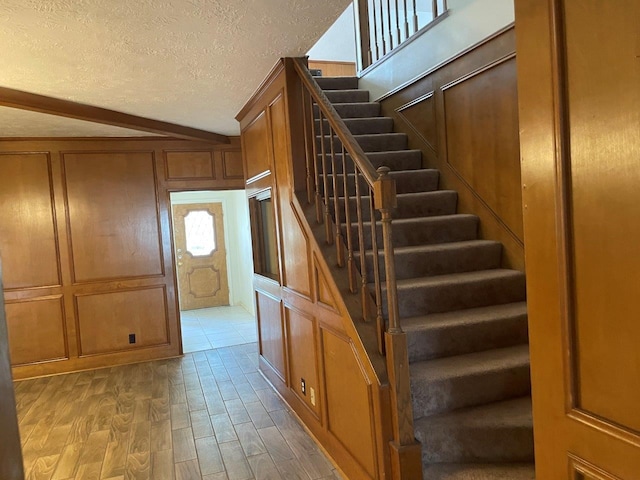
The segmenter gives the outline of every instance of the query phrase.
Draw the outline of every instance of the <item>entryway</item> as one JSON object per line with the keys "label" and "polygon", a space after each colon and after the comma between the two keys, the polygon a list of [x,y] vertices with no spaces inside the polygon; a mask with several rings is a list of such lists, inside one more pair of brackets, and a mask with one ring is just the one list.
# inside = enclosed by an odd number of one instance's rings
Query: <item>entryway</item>
{"label": "entryway", "polygon": [[245,192],[241,190],[228,191],[171,192],[174,247],[177,274],[183,349],[185,353],[244,344],[258,341],[252,287],[253,268],[248,209]]}

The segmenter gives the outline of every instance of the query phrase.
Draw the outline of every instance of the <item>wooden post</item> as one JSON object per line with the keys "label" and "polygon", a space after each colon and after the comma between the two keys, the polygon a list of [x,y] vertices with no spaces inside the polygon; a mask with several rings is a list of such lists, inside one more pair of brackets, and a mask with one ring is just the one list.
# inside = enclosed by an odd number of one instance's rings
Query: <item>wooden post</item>
{"label": "wooden post", "polygon": [[380,167],[377,171],[380,176],[374,187],[375,193],[375,207],[381,212],[386,276],[389,325],[388,330],[385,334],[386,360],[390,387],[392,418],[393,440],[390,445],[393,479],[422,479],[421,446],[414,437],[408,354],[406,335],[401,328],[398,310],[394,255],[392,241],[392,227],[391,210],[397,206],[397,202],[395,181],[390,177],[388,167]]}

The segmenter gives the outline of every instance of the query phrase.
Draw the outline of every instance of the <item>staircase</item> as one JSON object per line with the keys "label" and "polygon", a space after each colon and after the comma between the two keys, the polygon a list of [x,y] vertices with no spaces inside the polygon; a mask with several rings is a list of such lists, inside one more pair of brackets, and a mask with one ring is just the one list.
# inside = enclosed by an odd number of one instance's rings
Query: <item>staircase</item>
{"label": "staircase", "polygon": [[[393,216],[393,242],[395,254],[400,318],[408,339],[415,435],[421,443],[424,479],[432,480],[534,479],[532,426],[525,289],[525,275],[521,272],[501,268],[501,243],[478,239],[478,217],[457,212],[457,192],[438,189],[439,171],[422,169],[421,151],[408,149],[406,134],[393,132],[393,119],[380,116],[380,104],[369,102],[369,93],[358,89],[357,78],[319,78],[315,79],[375,167],[388,166],[396,182],[398,207]],[[365,228],[365,245],[371,249],[371,228]],[[327,137],[321,140],[329,150],[331,138]],[[352,174],[347,182],[353,189],[355,181]],[[373,262],[373,253],[369,250],[366,261]],[[345,173],[335,168],[341,182]],[[349,207],[355,212],[355,203]]]}

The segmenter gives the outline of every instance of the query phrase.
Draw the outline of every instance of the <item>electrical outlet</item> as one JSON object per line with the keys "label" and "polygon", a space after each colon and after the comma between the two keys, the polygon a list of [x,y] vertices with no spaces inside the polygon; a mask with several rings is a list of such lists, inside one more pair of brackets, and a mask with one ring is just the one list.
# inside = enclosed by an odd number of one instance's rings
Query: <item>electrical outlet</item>
{"label": "electrical outlet", "polygon": [[129,344],[135,344],[136,342],[136,337],[135,333],[131,333],[130,335],[129,333]]}
{"label": "electrical outlet", "polygon": [[315,391],[313,387],[310,387],[310,401],[313,407],[314,406],[316,405]]}
{"label": "electrical outlet", "polygon": [[306,383],[304,379],[305,378],[301,378],[301,391],[303,395],[306,395]]}

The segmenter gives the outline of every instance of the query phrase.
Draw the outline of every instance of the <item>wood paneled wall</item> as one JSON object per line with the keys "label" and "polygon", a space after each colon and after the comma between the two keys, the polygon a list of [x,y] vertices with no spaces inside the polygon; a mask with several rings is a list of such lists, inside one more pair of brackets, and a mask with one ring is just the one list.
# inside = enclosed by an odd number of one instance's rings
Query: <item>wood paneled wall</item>
{"label": "wood paneled wall", "polygon": [[22,455],[17,416],[9,353],[8,333],[5,318],[3,295],[2,266],[0,261],[0,432],[2,432],[2,440],[0,444],[0,477],[4,480],[24,480]]}
{"label": "wood paneled wall", "polygon": [[[180,355],[181,348],[169,208],[169,191],[244,188],[244,178],[238,141],[222,146],[180,140],[152,139],[49,139],[0,141],[0,256],[5,266],[5,295],[9,341],[14,377],[20,378]],[[136,334],[136,343],[129,343],[129,334]]]}
{"label": "wood paneled wall", "polygon": [[375,334],[359,321],[359,309],[344,302],[342,294],[348,287],[334,278],[335,250],[324,246],[316,240],[325,227],[310,224],[307,219],[313,209],[300,202],[294,191],[294,180],[298,175],[297,170],[305,165],[303,140],[296,102],[301,98],[292,64],[283,59],[275,68],[262,86],[237,117],[241,124],[243,153],[247,175],[246,189],[249,199],[270,190],[276,206],[278,273],[276,280],[256,274],[254,280],[259,330],[260,365],[262,371],[349,478],[368,479],[389,478],[388,443],[390,439],[389,396],[385,383],[384,359],[366,350],[362,339],[369,333],[375,350]]}
{"label": "wood paneled wall", "polygon": [[318,60],[308,59],[308,65],[310,69],[318,69],[322,71],[322,76],[327,77],[335,77],[356,76],[356,66],[355,62],[334,61],[326,60]]}
{"label": "wood paneled wall", "polygon": [[480,233],[483,238],[501,241],[504,245],[503,264],[509,267],[524,270],[522,202],[520,167],[515,40],[515,32],[512,25],[433,69],[408,84],[402,86],[382,99],[382,109],[385,114],[394,118],[396,128],[409,134],[409,147],[422,150],[424,167],[440,169],[440,187],[458,191],[460,212],[477,214],[481,219]]}

